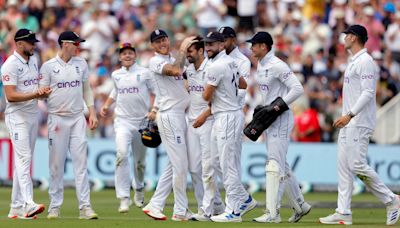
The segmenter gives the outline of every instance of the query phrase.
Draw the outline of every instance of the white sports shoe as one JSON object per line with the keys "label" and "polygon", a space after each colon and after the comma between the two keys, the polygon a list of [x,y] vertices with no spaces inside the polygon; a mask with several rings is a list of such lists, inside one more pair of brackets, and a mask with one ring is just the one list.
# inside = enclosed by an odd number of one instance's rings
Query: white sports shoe
{"label": "white sports shoe", "polygon": [[36,219],[37,217],[38,216],[26,217],[25,215],[25,211],[23,207],[18,207],[20,208],[10,208],[9,215],[8,213],[8,218],[13,219]]}
{"label": "white sports shoe", "polygon": [[207,215],[206,215],[202,209],[199,209],[198,213],[192,215],[192,216],[191,220],[196,221],[201,221],[205,222],[207,221],[211,221],[210,217],[212,217]]}
{"label": "white sports shoe", "polygon": [[223,212],[225,213],[219,214],[221,215],[212,216],[210,219],[215,222],[242,222],[242,219],[240,215],[235,215],[231,213]]}
{"label": "white sports shoe", "polygon": [[98,219],[98,216],[90,206],[86,206],[84,207],[80,210],[79,220],[80,219]]}
{"label": "white sports shoe", "polygon": [[144,194],[144,189],[140,189],[142,190],[136,190],[134,196],[134,204],[138,207],[140,208],[144,206],[144,198],[145,192]]}
{"label": "white sports shoe", "polygon": [[352,216],[351,214],[347,215],[340,214],[336,212],[335,213],[328,216],[327,217],[319,218],[319,222],[323,224],[333,224],[348,225],[352,225]]}
{"label": "white sports shoe", "polygon": [[27,204],[25,207],[25,217],[32,217],[43,212],[45,210],[45,206],[43,204],[39,204],[34,203],[30,204]]}
{"label": "white sports shoe", "polygon": [[388,205],[386,211],[387,209],[387,219],[386,224],[389,225],[395,225],[399,219],[400,215],[400,196],[397,195],[393,203],[392,201],[391,205]]}
{"label": "white sports shoe", "polygon": [[251,195],[249,195],[249,197],[240,207],[240,215],[242,216],[244,215],[253,209],[257,206],[257,201],[253,199]]}
{"label": "white sports shoe", "polygon": [[277,214],[275,218],[271,218],[270,214],[271,213],[267,212],[266,213],[258,217],[253,219],[253,221],[261,223],[279,223],[281,222],[281,218],[279,213]]}
{"label": "white sports shoe", "polygon": [[133,202],[129,199],[131,198],[122,198],[120,201],[120,205],[118,209],[118,212],[121,213],[127,213],[129,210],[129,208],[132,203]]}
{"label": "white sports shoe", "polygon": [[292,223],[296,223],[301,220],[302,217],[308,214],[311,210],[311,205],[306,202],[303,202],[303,204],[301,204],[301,211],[299,214],[295,209],[293,214],[288,220],[288,222]]}
{"label": "white sports shoe", "polygon": [[190,210],[186,210],[185,215],[181,215],[175,214],[172,216],[171,220],[176,221],[187,221],[191,219],[193,215],[193,214]]}
{"label": "white sports shoe", "polygon": [[162,210],[155,208],[150,203],[146,205],[142,210],[145,214],[152,218],[156,220],[167,220],[167,218],[162,212]]}
{"label": "white sports shoe", "polygon": [[47,218],[50,219],[55,219],[60,218],[60,208],[54,207],[56,208],[51,208],[48,213]]}

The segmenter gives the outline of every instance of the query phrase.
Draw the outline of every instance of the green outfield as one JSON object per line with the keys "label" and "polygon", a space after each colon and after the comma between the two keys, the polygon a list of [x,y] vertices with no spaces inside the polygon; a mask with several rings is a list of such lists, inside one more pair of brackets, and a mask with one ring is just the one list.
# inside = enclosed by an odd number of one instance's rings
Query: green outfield
{"label": "green outfield", "polygon": [[[57,220],[47,220],[46,213],[40,214],[37,220],[12,220],[7,218],[11,188],[0,188],[0,227],[15,228],[23,227],[28,228],[64,228],[82,227],[86,228],[137,227],[188,227],[192,228],[197,227],[272,227],[330,227],[332,226],[318,224],[317,219],[322,216],[325,216],[334,211],[336,199],[336,193],[310,193],[305,196],[307,201],[315,206],[309,214],[296,224],[292,224],[285,222],[290,215],[291,211],[287,208],[282,209],[282,218],[283,222],[280,224],[260,224],[252,222],[251,219],[262,214],[264,206],[259,207],[244,216],[242,223],[232,224],[220,224],[210,222],[206,223],[196,222],[174,222],[170,220],[164,221],[155,221],[146,216],[140,209],[132,206],[130,212],[126,214],[119,214],[117,210],[119,203],[115,198],[115,194],[113,190],[106,190],[99,192],[93,192],[91,196],[93,208],[99,214],[100,220],[84,221],[78,219],[77,201],[73,189],[68,189],[65,193],[64,204],[61,211],[62,218]],[[353,204],[365,208],[353,208],[353,227],[385,227],[386,215],[385,209],[371,194],[363,194],[353,197]],[[35,201],[39,203],[44,203],[47,207],[49,202],[47,192],[35,190]],[[164,213],[170,218],[172,213],[172,197],[170,196]],[[254,194],[254,198],[261,203],[265,202],[265,194],[261,192]],[[195,212],[195,201],[192,193],[190,191],[189,196],[191,208]],[[151,197],[152,192],[146,193],[146,201]]]}

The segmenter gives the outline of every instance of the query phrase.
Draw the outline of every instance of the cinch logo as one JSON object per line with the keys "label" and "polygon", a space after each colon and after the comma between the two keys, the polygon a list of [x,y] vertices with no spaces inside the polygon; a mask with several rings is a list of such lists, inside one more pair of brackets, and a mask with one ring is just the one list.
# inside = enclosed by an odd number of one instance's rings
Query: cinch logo
{"label": "cinch logo", "polygon": [[361,79],[374,79],[374,75],[363,75],[362,74]]}
{"label": "cinch logo", "polygon": [[267,91],[265,92],[269,91],[269,89],[268,85],[264,84],[259,84],[259,86],[258,86],[260,91]]}
{"label": "cinch logo", "polygon": [[191,85],[193,86],[189,86],[189,91],[202,92],[204,91],[204,87],[200,85]]}
{"label": "cinch logo", "polygon": [[28,86],[35,85],[39,84],[39,80],[41,80],[39,78],[36,78],[32,79],[26,80],[23,82],[24,86]]}
{"label": "cinch logo", "polygon": [[118,88],[118,94],[128,94],[139,93],[139,88],[135,87],[129,87],[127,88]]}
{"label": "cinch logo", "polygon": [[80,87],[81,82],[78,80],[74,80],[76,81],[66,82],[61,82],[57,83],[57,87],[60,88],[69,88]]}

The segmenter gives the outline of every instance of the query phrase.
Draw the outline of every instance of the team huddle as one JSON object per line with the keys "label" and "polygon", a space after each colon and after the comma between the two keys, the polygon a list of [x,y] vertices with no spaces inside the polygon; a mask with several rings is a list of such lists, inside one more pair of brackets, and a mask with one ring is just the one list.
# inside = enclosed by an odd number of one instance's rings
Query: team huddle
{"label": "team huddle", "polygon": [[[282,221],[280,211],[282,198],[285,193],[294,212],[287,222],[296,223],[311,211],[311,205],[305,201],[298,183],[286,159],[294,118],[290,105],[304,93],[303,86],[286,63],[274,55],[272,36],[267,32],[259,32],[246,42],[250,43],[253,56],[258,60],[257,71],[253,77],[259,86],[262,102],[254,111],[253,120],[246,128],[244,121],[244,101],[251,68],[250,60],[237,48],[236,33],[231,27],[223,27],[216,31],[208,33],[205,37],[191,36],[183,40],[175,57],[171,54],[169,37],[163,30],[157,29],[150,34],[150,43],[156,54],[150,59],[148,69],[136,64],[137,50],[129,43],[122,43],[117,50],[121,67],[112,73],[114,88],[101,108],[100,115],[109,116],[111,104],[115,103],[114,120],[116,151],[115,185],[116,197],[120,200],[119,213],[126,213],[133,203],[154,220],[166,220],[163,210],[168,196],[172,191],[174,195],[173,221],[187,221],[240,222],[246,213],[256,208],[257,202],[245,189],[240,179],[242,142],[244,134],[254,141],[264,133],[267,147],[266,178],[266,209],[263,214],[252,221],[263,223],[278,223]],[[58,42],[61,48],[56,57],[44,63],[40,69],[33,53],[37,40],[34,33],[26,29],[21,29],[15,34],[16,50],[3,65],[1,71],[7,103],[5,112],[7,124],[15,153],[14,174],[9,218],[33,219],[45,210],[45,205],[34,203],[32,182],[29,172],[38,124],[36,116],[38,111],[37,99],[46,99],[48,107],[48,132],[50,183],[49,191],[50,201],[47,218],[54,219],[61,217],[60,209],[63,202],[63,178],[66,155],[70,152],[74,169],[76,193],[79,204],[79,219],[98,219],[97,215],[91,207],[89,183],[87,171],[87,139],[84,133],[87,126],[92,129],[98,127],[92,91],[88,82],[88,65],[84,59],[76,56],[80,43],[85,41],[78,34],[68,31],[61,33]],[[378,74],[376,65],[363,46],[369,37],[364,27],[354,25],[345,30],[345,46],[353,54],[344,75],[342,116],[334,122],[334,127],[340,128],[338,147],[338,205],[335,213],[319,219],[322,224],[352,224],[351,197],[354,175],[360,178],[365,184],[387,207],[387,225],[394,225],[400,218],[400,199],[379,178],[376,173],[367,163],[366,155],[370,136],[375,126],[375,99]],[[160,177],[154,194],[145,206],[144,181],[146,147],[142,144],[139,129],[145,119],[156,122],[169,162]],[[191,178],[197,205],[197,213],[189,211],[186,189],[188,172]],[[129,178],[130,166],[129,161],[130,147],[134,158],[134,179]],[[219,189],[220,184],[224,187],[226,199],[222,199]],[[90,112],[87,124],[84,114],[84,104]],[[134,190],[133,201],[130,196],[131,186]]]}

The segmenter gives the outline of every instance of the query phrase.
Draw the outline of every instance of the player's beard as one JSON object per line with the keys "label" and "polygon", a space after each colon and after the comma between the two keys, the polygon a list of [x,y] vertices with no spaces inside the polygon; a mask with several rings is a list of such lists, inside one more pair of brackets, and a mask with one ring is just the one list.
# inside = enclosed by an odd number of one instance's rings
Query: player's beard
{"label": "player's beard", "polygon": [[33,51],[30,51],[26,49],[24,49],[23,52],[24,55],[30,57],[28,56],[33,56]]}
{"label": "player's beard", "polygon": [[211,51],[213,52],[211,56],[208,56],[209,59],[212,59],[218,55],[220,51],[214,51],[216,52]]}

